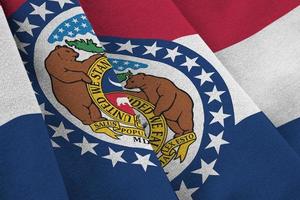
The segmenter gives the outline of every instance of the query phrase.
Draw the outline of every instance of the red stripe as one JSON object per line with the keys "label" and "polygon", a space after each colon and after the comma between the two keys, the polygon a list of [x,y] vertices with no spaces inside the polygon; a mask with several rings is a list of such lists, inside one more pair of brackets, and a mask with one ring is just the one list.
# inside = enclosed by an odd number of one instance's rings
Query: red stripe
{"label": "red stripe", "polygon": [[[211,48],[214,52],[234,44],[252,35],[288,12],[300,4],[300,0],[225,0],[221,1],[203,0],[173,0],[184,15]],[[81,3],[95,29],[97,34],[125,37],[148,38],[173,39],[181,36],[195,33],[194,29],[186,23],[185,19],[179,16],[180,14],[171,2],[166,0],[162,1],[158,0],[146,1],[148,0],[141,1],[129,0],[125,1],[121,0],[100,1],[90,0],[82,0]],[[4,10],[8,16],[15,12],[26,0],[0,0]]]}
{"label": "red stripe", "polygon": [[[201,0],[173,0],[184,15],[206,42],[211,47],[213,51],[217,51],[236,43],[252,35],[300,4],[300,0],[242,0],[225,0],[221,1]],[[180,17],[177,9],[168,1],[161,1],[157,0],[151,1],[141,1],[129,0],[124,2],[123,0],[97,1],[91,0],[82,0],[81,3],[89,18],[93,25],[96,32],[103,35],[110,35],[124,37],[173,39],[184,35],[193,34],[194,30]],[[26,0],[0,0],[5,12],[8,16],[17,10]]]}
{"label": "red stripe", "polygon": [[86,0],[82,0],[81,3],[97,34],[133,38],[151,38],[171,40],[185,35],[194,34],[195,30],[190,25],[182,16],[180,12],[171,0],[137,0],[112,0],[106,1]]}
{"label": "red stripe", "polygon": [[252,35],[288,12],[300,4],[300,0],[224,0],[220,1],[206,0],[173,0],[192,25],[214,52],[220,50],[234,44]]}
{"label": "red stripe", "polygon": [[[126,0],[128,1],[120,0],[99,1],[91,0],[82,0],[81,3],[97,34],[115,36],[123,37],[146,38],[168,39],[171,40],[182,36],[196,33],[194,29],[189,25],[183,17],[177,17],[181,15],[180,12],[171,0],[151,0],[153,1],[145,0]],[[6,15],[8,16],[14,13],[26,0],[0,0],[2,2]]]}

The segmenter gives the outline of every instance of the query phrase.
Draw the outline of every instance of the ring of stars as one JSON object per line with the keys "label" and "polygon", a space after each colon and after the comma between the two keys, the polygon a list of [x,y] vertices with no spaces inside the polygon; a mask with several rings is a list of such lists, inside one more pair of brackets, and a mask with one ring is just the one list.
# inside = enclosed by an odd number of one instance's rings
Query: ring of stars
{"label": "ring of stars", "polygon": [[[215,159],[201,158],[198,164],[198,168],[191,169],[190,174],[200,175],[203,184],[211,176],[220,176],[216,166],[221,150],[230,144],[225,136],[226,132],[225,128],[229,122],[233,124],[233,109],[228,107],[224,102],[225,100],[230,101],[230,95],[227,88],[221,87],[216,78],[219,75],[214,68],[206,68],[203,64],[203,58],[196,53],[186,53],[189,49],[173,42],[163,41],[148,40],[147,44],[143,44],[143,40],[124,40],[108,37],[102,43],[108,53],[127,55],[139,57],[147,59],[154,59],[176,67],[179,70],[189,75],[195,85],[202,93],[201,100],[206,99],[208,110],[205,117],[210,120],[206,123],[208,127],[218,127],[220,131],[209,132],[206,135],[208,141],[205,145],[205,151],[213,151],[215,154]],[[99,143],[91,140],[90,137],[81,136],[81,140],[73,141],[71,136],[79,132],[70,128],[65,121],[61,121],[56,124],[49,124],[49,129],[52,134],[51,140],[52,146],[56,149],[61,149],[66,142],[79,149],[80,156],[97,156],[107,161],[112,167],[118,167],[119,165],[128,164],[139,167],[143,171],[147,172],[150,168],[157,167],[151,160],[151,154],[140,154],[135,151],[135,161],[131,161],[125,159],[126,150],[118,150],[108,146],[107,154],[99,153]],[[31,17],[37,16],[47,24],[52,17],[56,14],[54,10],[48,10],[47,3],[55,4],[61,11],[67,7],[76,6],[71,0],[50,0],[42,4],[30,3],[31,9],[25,17],[11,20],[16,24],[15,37],[19,50],[24,54],[29,54],[28,52],[33,46],[32,38],[37,37],[43,27],[31,23]],[[38,95],[42,90],[37,87],[37,96],[42,112],[42,116],[46,119],[49,117],[55,117],[60,114],[52,108],[52,105],[42,95]],[[72,35],[88,25],[84,22],[80,23],[78,18],[73,18],[71,23],[76,24],[73,31],[67,30],[71,25],[67,23],[56,32],[67,35]],[[184,199],[192,199],[192,195],[199,190],[199,186],[194,186],[188,183],[188,180],[181,180],[178,191],[185,191]],[[31,78],[34,77],[34,69],[30,68],[33,58],[29,58],[29,60],[25,60]],[[27,35],[29,39],[21,42],[17,35],[22,33]],[[80,20],[86,20],[85,16],[81,15]],[[59,36],[54,34],[55,40]],[[30,80],[36,81],[34,78]]]}

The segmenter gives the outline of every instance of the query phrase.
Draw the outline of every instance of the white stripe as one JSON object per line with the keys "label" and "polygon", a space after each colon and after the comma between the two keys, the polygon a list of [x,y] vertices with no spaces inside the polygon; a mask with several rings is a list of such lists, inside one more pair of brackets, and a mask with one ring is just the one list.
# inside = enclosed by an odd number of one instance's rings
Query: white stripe
{"label": "white stripe", "polygon": [[195,34],[196,35],[191,35],[182,37],[173,41],[189,47],[190,48],[206,59],[220,74],[225,82],[229,90],[232,100],[234,109],[235,119],[236,124],[247,117],[261,111],[258,108],[249,97],[241,88],[228,72],[226,68],[222,64],[213,53],[199,35]]}
{"label": "white stripe", "polygon": [[243,41],[216,53],[217,56],[229,70],[234,77],[255,102],[267,115],[276,126],[280,126],[291,120],[300,117],[300,6],[271,24],[261,31]]}
{"label": "white stripe", "polygon": [[36,113],[41,113],[40,109],[36,100],[29,80],[25,69],[18,52],[2,9],[2,7],[0,7],[0,48],[0,70],[1,74],[0,79],[0,125],[4,124],[10,120],[22,115]]}

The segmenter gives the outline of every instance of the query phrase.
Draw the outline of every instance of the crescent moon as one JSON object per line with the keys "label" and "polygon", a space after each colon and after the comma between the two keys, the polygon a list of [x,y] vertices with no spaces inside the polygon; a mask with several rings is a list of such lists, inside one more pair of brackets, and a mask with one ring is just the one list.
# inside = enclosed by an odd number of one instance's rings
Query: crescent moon
{"label": "crescent moon", "polygon": [[115,86],[119,87],[123,87],[121,83],[119,83],[115,82],[110,79],[108,79],[110,83],[114,85]]}

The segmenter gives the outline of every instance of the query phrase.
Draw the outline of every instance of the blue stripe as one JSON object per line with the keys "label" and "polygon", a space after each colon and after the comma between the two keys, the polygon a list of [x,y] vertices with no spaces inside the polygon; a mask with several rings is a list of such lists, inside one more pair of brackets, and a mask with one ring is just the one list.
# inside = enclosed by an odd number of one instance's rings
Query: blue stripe
{"label": "blue stripe", "polygon": [[0,199],[11,200],[42,200],[64,200],[68,199],[66,192],[50,142],[48,134],[45,127],[41,114],[32,114],[19,117],[12,120],[0,127]]}

